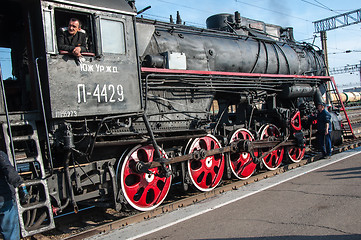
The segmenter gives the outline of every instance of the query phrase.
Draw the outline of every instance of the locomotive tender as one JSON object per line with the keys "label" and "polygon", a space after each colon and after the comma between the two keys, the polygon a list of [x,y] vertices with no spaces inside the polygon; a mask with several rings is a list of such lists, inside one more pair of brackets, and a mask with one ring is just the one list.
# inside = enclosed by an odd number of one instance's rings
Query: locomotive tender
{"label": "locomotive tender", "polygon": [[[325,65],[321,53],[308,44],[294,42],[292,30],[241,17],[238,13],[214,15],[207,20],[207,30],[183,25],[179,15],[175,24],[139,18],[133,1],[119,0],[5,0],[0,11],[0,28],[4,34],[0,38],[0,48],[11,51],[13,79],[2,80],[0,118],[2,125],[1,144],[23,177],[31,195],[29,202],[24,203],[17,200],[22,236],[27,236],[54,228],[54,215],[71,206],[76,213],[83,205],[107,206],[120,211],[127,205],[142,211],[150,210],[160,205],[166,197],[173,181],[186,191],[190,186],[201,191],[210,191],[220,183],[223,177],[247,179],[259,168],[276,169],[284,161],[298,162],[303,158],[305,151],[305,137],[311,137],[312,132],[301,118],[311,113],[322,99],[326,83],[331,79],[325,76]],[[56,30],[66,25],[72,16],[80,19],[88,38],[88,52],[84,54],[85,62],[80,62],[66,52],[57,50]],[[340,139],[340,122],[336,113],[332,113],[334,131]]]}

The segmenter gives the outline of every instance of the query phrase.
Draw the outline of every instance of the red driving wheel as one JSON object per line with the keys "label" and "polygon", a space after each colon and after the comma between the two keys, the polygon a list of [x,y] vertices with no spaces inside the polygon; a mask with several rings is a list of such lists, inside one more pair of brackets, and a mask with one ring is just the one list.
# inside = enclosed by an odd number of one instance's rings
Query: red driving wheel
{"label": "red driving wheel", "polygon": [[[253,161],[252,155],[250,153],[246,152],[242,152],[238,153],[231,153],[229,160],[230,165],[233,175],[239,179],[240,179],[244,180],[248,178],[253,174],[255,169],[257,165]],[[238,140],[245,140],[254,141],[255,139],[251,132],[246,129],[241,128],[241,129],[236,130],[232,135],[230,139],[230,143],[234,142]],[[253,155],[258,158],[258,150],[254,150]]]}
{"label": "red driving wheel", "polygon": [[[262,157],[262,162],[265,167],[269,170],[274,170],[278,168],[281,164],[283,159],[284,153],[284,147],[280,147],[274,150],[263,158]],[[274,125],[272,124],[269,124],[262,126],[260,130],[260,140],[271,140],[280,137],[280,132],[278,128]],[[269,150],[265,149],[262,149],[263,153]]]}
{"label": "red driving wheel", "polygon": [[[154,147],[151,145],[144,146],[138,145],[131,150],[124,158],[119,181],[120,181],[121,188],[125,198],[129,204],[137,210],[144,211],[152,210],[161,204],[166,197],[171,185],[171,177],[165,178],[161,173],[162,169],[159,167],[149,169],[151,173],[141,173],[136,170],[136,165],[138,161],[147,162],[152,162],[154,155]],[[161,153],[164,158],[168,158],[163,150]]]}
{"label": "red driving wheel", "polygon": [[292,147],[288,147],[287,149],[288,159],[292,162],[297,163],[295,162],[300,162],[303,158],[305,154],[305,147],[299,147],[296,146]]}
{"label": "red driving wheel", "polygon": [[[193,184],[198,190],[203,191],[209,191],[215,188],[220,182],[222,178],[224,169],[224,154],[215,154],[217,155],[208,156],[203,159],[197,160],[193,159],[188,161],[188,172]],[[194,151],[203,149],[207,151],[208,150],[216,149],[221,147],[220,143],[215,137],[211,135],[207,135],[207,136],[199,138],[194,139],[191,143],[189,143],[187,148],[185,154],[189,154],[194,152]]]}

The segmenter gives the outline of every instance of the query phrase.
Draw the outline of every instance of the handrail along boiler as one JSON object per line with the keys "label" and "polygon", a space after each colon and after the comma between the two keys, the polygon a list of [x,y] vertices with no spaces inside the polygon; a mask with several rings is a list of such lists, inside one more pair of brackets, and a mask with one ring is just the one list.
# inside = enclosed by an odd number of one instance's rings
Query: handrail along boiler
{"label": "handrail along boiler", "polygon": [[[183,25],[178,15],[177,23],[169,23],[139,18],[133,1],[117,0],[90,1],[82,0],[5,0],[0,11],[0,28],[4,34],[0,38],[1,51],[8,53],[12,66],[2,64],[2,73],[11,68],[13,77],[1,80],[0,118],[2,125],[1,144],[24,179],[31,196],[28,203],[17,201],[23,237],[55,228],[54,216],[69,207],[76,212],[84,205],[110,207],[120,211],[127,205],[142,211],[152,210],[164,201],[173,182],[181,183],[174,186],[186,191],[190,186],[200,191],[209,191],[215,188],[223,178],[248,179],[258,168],[275,169],[285,161],[299,162],[305,154],[305,139],[313,135],[302,117],[312,113],[325,92],[325,83],[331,79],[325,76],[325,66],[321,53],[308,44],[294,42],[292,30],[241,17],[238,13],[214,15],[207,20],[207,30]],[[87,53],[83,53],[85,61],[79,61],[67,52],[59,51],[55,33],[73,17],[79,19],[87,35]],[[334,141],[340,143],[342,136],[340,119],[336,112],[332,112]]]}

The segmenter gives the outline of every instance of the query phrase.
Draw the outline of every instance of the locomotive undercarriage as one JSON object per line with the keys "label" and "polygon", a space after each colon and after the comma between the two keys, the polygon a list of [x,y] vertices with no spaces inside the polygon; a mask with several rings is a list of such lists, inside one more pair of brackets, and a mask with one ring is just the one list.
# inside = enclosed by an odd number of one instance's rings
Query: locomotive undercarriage
{"label": "locomotive undercarriage", "polygon": [[[145,211],[155,208],[165,199],[172,183],[177,183],[185,192],[191,187],[201,191],[211,191],[222,181],[222,177],[248,179],[258,167],[270,169],[277,168],[286,159],[296,162],[301,160],[304,154],[304,128],[300,131],[295,131],[292,126],[301,126],[298,116],[305,116],[313,105],[311,96],[304,99],[310,100],[308,108],[301,108],[295,99],[282,99],[275,96],[274,91],[257,90],[257,85],[230,90],[220,87],[203,89],[198,87],[187,91],[182,96],[179,104],[173,92],[178,93],[176,85],[184,82],[180,78],[177,83],[172,83],[175,87],[168,87],[159,99],[159,87],[148,88],[148,96],[158,96],[157,98],[148,97],[147,102],[148,109],[157,109],[156,111],[146,110],[155,139],[161,150],[161,156],[157,156],[141,115],[135,116],[116,116],[105,119],[95,118],[64,120],[53,122],[50,141],[53,148],[54,174],[46,180],[51,200],[52,210],[56,214],[70,206],[78,212],[78,205],[89,205],[114,208],[119,211],[125,206],[129,205],[139,210]],[[36,229],[43,220],[47,218],[46,209],[35,212],[27,212],[24,218],[28,225],[27,230]],[[33,185],[30,190],[33,197],[32,204],[46,201],[43,185]],[[181,109],[179,113],[176,107],[168,107],[168,101],[174,106],[188,106],[183,103],[185,94],[191,96],[193,113],[190,109]],[[166,119],[181,119],[167,125]],[[194,110],[194,106],[203,106],[204,110]],[[167,85],[168,83],[165,78],[162,84]],[[164,111],[156,113],[162,106]],[[35,176],[27,175],[31,180]],[[289,86],[290,81],[282,86]],[[302,112],[298,115],[296,109]],[[276,91],[281,92],[280,86]]]}
{"label": "locomotive undercarriage", "polygon": [[[290,127],[291,118],[295,127],[301,126],[300,120],[303,113],[297,113],[297,101],[293,99],[283,100],[276,97],[275,93],[280,93],[284,87],[300,82],[294,79],[280,79],[278,84],[265,88],[266,84],[262,81],[262,88],[244,79],[229,79],[239,87],[231,89],[223,77],[185,76],[175,76],[153,75],[153,79],[148,76],[145,85],[147,107],[146,113],[156,141],[160,148],[161,156],[156,156],[152,140],[147,131],[147,127],[140,116],[126,117],[109,117],[105,119],[81,119],[55,123],[52,134],[57,141],[52,142],[58,158],[54,160],[56,174],[49,182],[51,194],[56,201],[55,211],[60,211],[71,203],[77,212],[77,203],[107,206],[112,206],[119,211],[127,203],[139,210],[149,210],[159,205],[165,198],[172,182],[180,182],[183,190],[187,190],[191,186],[202,191],[210,191],[221,182],[222,176],[245,179],[251,176],[257,166],[269,169],[276,169],[285,157],[296,162],[301,160],[304,154],[304,135],[300,129],[296,131]],[[68,186],[58,190],[58,186]],[[302,84],[311,84],[311,82],[302,82]]]}
{"label": "locomotive undercarriage", "polygon": [[[157,111],[163,106],[163,111],[156,112],[147,111],[155,139],[162,151],[162,155],[157,157],[146,127],[140,116],[126,117],[110,117],[106,119],[79,119],[54,122],[50,139],[53,147],[54,175],[47,179],[54,213],[60,212],[68,206],[72,206],[78,212],[78,204],[112,207],[119,211],[128,204],[139,210],[150,210],[157,206],[165,199],[172,181],[181,183],[180,185],[185,191],[192,186],[201,191],[208,191],[213,189],[220,183],[223,176],[245,179],[252,175],[258,165],[271,169],[279,166],[287,152],[291,161],[300,161],[304,153],[303,133],[293,136],[289,126],[295,101],[291,101],[281,104],[273,91],[255,90],[249,91],[244,88],[231,91],[220,88],[202,89],[198,87],[181,96],[181,102],[177,104],[176,94],[163,94],[159,101],[159,89],[148,87],[148,96],[158,96],[157,98],[147,98],[148,106],[157,105]],[[181,109],[180,114],[175,107],[168,107],[167,100],[173,105],[188,106],[182,102],[187,93],[192,101],[192,109],[195,105],[203,106],[204,109],[193,112],[188,109]],[[32,213],[28,216],[30,220],[39,213]],[[166,91],[178,92],[176,86]],[[135,192],[131,187],[141,185]],[[269,159],[269,165],[261,160]],[[205,173],[196,173],[199,168]],[[34,192],[42,192],[34,187]],[[171,118],[180,120],[171,122]]]}
{"label": "locomotive undercarriage", "polygon": [[[127,203],[132,203],[134,199],[125,198],[120,185],[121,164],[131,157],[127,152],[131,151],[146,152],[150,149],[152,151],[150,140],[138,140],[143,145],[137,145],[132,149],[128,149],[111,141],[101,144],[100,147],[95,147],[94,156],[102,156],[101,152],[107,151],[107,159],[93,159],[88,161],[81,161],[81,155],[75,144],[70,155],[61,147],[65,154],[56,153],[55,155],[59,156],[63,155],[64,158],[54,159],[54,164],[58,163],[59,166],[54,166],[54,173],[51,178],[47,179],[52,205],[52,209],[55,214],[59,213],[68,206],[72,206],[77,213],[78,209],[78,203],[105,207],[112,207],[119,211]],[[201,150],[194,149],[187,154],[183,149],[187,142],[192,138],[204,137],[207,133],[207,131],[194,130],[196,131],[186,131],[177,136],[166,136],[165,133],[155,132],[157,141],[170,159],[166,164],[172,165],[172,177],[181,179],[183,189],[187,190],[190,185],[193,185],[189,175],[186,170],[187,166],[187,161],[197,162],[205,158],[243,150],[252,151],[252,148],[261,148],[261,145],[250,145],[248,141],[235,142],[229,146],[222,148],[215,149]],[[158,178],[158,182],[164,182],[165,187],[170,187],[170,177],[165,178],[163,166],[158,162],[153,162],[151,166],[143,165],[141,160],[138,165],[129,168],[135,168],[133,173],[128,175],[147,176],[148,181],[153,179],[153,175]],[[29,231],[38,228],[42,221],[48,216],[46,208],[33,212],[28,211],[24,218],[27,223],[26,229]],[[33,203],[45,201],[44,190],[41,185],[35,185],[30,188]],[[148,210],[160,204],[166,196],[167,190],[155,204],[152,201],[155,197],[146,197],[151,200],[145,200],[145,207],[138,207],[139,210]],[[125,153],[120,162],[119,157],[109,158],[111,155],[109,150],[120,153],[124,151]],[[279,141],[275,141],[267,143],[267,147],[282,143]],[[35,178],[23,172],[23,177]],[[150,189],[165,188],[157,185]],[[205,140],[218,141],[210,137]],[[199,190],[209,190],[204,187]],[[143,162],[147,161],[143,155]],[[217,182],[212,189],[219,183],[220,179]],[[112,142],[114,144],[110,146],[107,145]],[[227,144],[222,142],[222,147]],[[118,156],[115,152],[113,156]],[[157,174],[153,169],[157,169]],[[133,203],[132,206],[138,208]],[[218,178],[222,178],[220,174]],[[133,180],[125,180],[128,182]]]}

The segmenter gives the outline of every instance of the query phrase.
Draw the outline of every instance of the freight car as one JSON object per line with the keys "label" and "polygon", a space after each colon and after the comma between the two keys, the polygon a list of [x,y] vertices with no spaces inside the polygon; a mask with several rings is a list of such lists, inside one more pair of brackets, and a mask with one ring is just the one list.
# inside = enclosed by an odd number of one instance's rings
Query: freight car
{"label": "freight car", "polygon": [[[0,11],[0,28],[3,33],[0,37],[0,48],[11,53],[13,78],[1,81],[0,121],[2,125],[1,144],[24,179],[31,196],[28,202],[21,202],[17,198],[22,236],[29,236],[55,227],[54,216],[70,206],[76,213],[84,205],[112,207],[120,212],[126,205],[142,211],[154,209],[165,199],[173,181],[186,191],[190,187],[203,191],[210,191],[220,183],[223,177],[245,179],[251,176],[257,168],[275,169],[287,160],[297,162],[303,158],[305,151],[305,138],[311,135],[302,117],[312,113],[326,91],[325,85],[331,78],[324,76],[325,68],[322,53],[309,44],[294,42],[292,30],[241,17],[238,13],[214,15],[207,20],[208,30],[182,25],[179,15],[176,24],[138,18],[134,1],[116,0],[91,1],[85,0],[5,0]],[[84,53],[84,60],[80,61],[65,51],[59,51],[56,39],[57,29],[66,26],[71,17],[79,19],[86,34],[88,52]],[[341,133],[338,116],[333,112],[333,128]]]}
{"label": "freight car", "polygon": [[[355,104],[360,102],[361,100],[361,92],[341,92],[340,95],[341,101],[347,104]],[[332,93],[330,95],[330,100],[335,103],[338,102],[339,99],[337,95],[338,94]]]}

